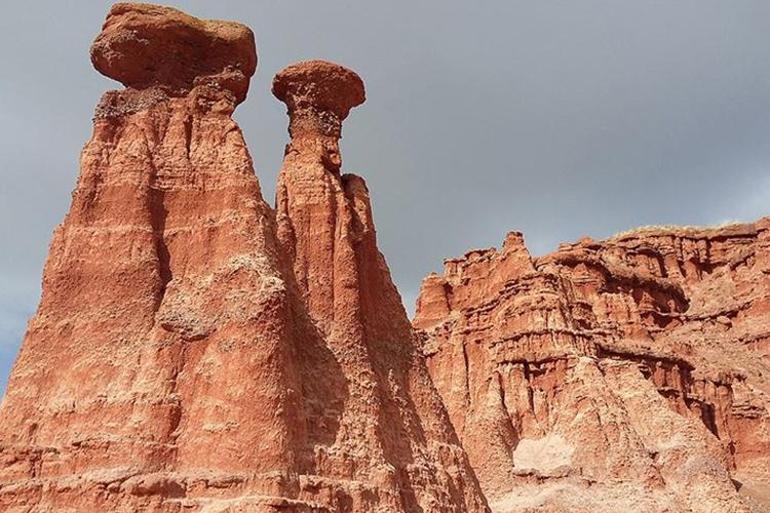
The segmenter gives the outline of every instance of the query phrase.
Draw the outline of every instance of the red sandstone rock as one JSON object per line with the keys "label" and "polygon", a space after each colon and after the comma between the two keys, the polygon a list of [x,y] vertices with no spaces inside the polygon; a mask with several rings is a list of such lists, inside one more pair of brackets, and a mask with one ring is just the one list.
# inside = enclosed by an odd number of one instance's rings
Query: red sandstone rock
{"label": "red sandstone rock", "polygon": [[[323,60],[312,60],[298,63],[285,68],[275,76],[272,88],[274,95],[289,107],[291,125],[289,131],[296,128],[297,122],[309,118],[316,121],[323,121],[324,113],[335,118],[328,129],[335,130],[339,132],[341,122],[348,116],[350,109],[359,105],[365,101],[364,83],[356,73],[344,67]],[[313,111],[316,115],[305,115],[305,111]],[[292,133],[292,137],[297,137],[297,133]],[[320,130],[327,129],[321,125]]]}
{"label": "red sandstone rock", "polygon": [[335,474],[353,466],[357,477],[384,486],[393,481],[402,494],[401,502],[392,506],[392,511],[486,511],[478,485],[430,378],[421,353],[417,350],[409,322],[382,255],[378,252],[368,193],[363,178],[349,174],[340,175],[339,140],[342,122],[351,108],[365,101],[363,83],[355,73],[339,65],[321,61],[299,63],[280,71],[273,81],[273,93],[288,105],[291,138],[279,177],[276,202],[279,245],[290,258],[295,281],[309,313],[340,366],[347,385],[346,397],[340,398],[341,412],[336,440],[325,449],[325,464]]}
{"label": "red sandstone rock", "polygon": [[[336,183],[341,189],[339,219],[313,218],[315,225],[332,233],[339,252],[332,262],[319,251],[313,272],[331,279],[335,296],[307,302],[307,283],[295,284],[297,250],[308,247],[307,231],[295,230],[296,252],[278,240],[274,213],[263,200],[241,132],[230,115],[244,95],[256,61],[251,33],[242,25],[197,20],[171,9],[120,3],[114,7],[91,52],[99,70],[126,83],[128,89],[106,93],[96,110],[93,135],[82,152],[80,174],[69,213],[54,235],[43,279],[43,295],[14,366],[0,413],[0,510],[12,512],[328,512],[487,511],[485,501],[411,337],[410,327],[375,245],[366,189],[361,179],[307,175],[307,181],[292,184],[290,194],[297,198]],[[296,209],[280,222],[299,226],[304,219]],[[325,81],[323,68],[310,79]],[[333,319],[318,313],[333,310]]]}
{"label": "red sandstone rock", "polygon": [[432,375],[494,511],[694,511],[748,511],[766,499],[770,484],[770,348],[770,220],[710,230],[679,228],[641,229],[600,242],[585,239],[541,258],[530,258],[519,234],[509,234],[501,250],[473,250],[460,259],[446,260],[443,276],[431,275],[424,280],[414,324],[421,334]]}
{"label": "red sandstone rock", "polygon": [[770,220],[712,230],[665,228],[636,230],[598,243],[586,238],[541,258],[531,258],[519,233],[509,233],[501,250],[478,250],[446,262],[444,274],[425,279],[412,331],[377,244],[367,188],[362,178],[341,172],[339,141],[343,119],[366,98],[362,81],[354,72],[330,62],[310,61],[290,66],[276,76],[272,91],[288,106],[291,138],[279,179],[275,213],[263,200],[242,135],[230,114],[245,97],[257,60],[252,33],[240,24],[198,20],[173,9],[141,4],[115,4],[91,50],[97,70],[124,83],[126,89],[106,93],[95,110],[94,131],[81,156],[81,170],[69,213],[54,235],[44,275],[42,302],[30,323],[0,410],[0,510],[12,512],[413,512],[487,512],[473,466],[496,511],[761,511],[770,485]]}
{"label": "red sandstone rock", "polygon": [[250,29],[240,23],[197,19],[175,9],[148,4],[118,3],[112,6],[101,31],[91,47],[91,59],[95,68],[104,75],[119,81],[129,88],[144,89],[156,86],[183,96],[196,85],[209,83],[234,93],[239,103],[245,98],[250,78],[256,70],[257,58],[253,34]]}
{"label": "red sandstone rock", "polygon": [[[147,88],[108,92],[97,107],[92,137],[81,154],[81,169],[69,214],[55,232],[43,278],[43,295],[14,367],[0,414],[0,439],[4,464],[0,466],[0,509],[15,511],[176,511],[181,503],[194,510],[216,499],[248,493],[262,496],[281,495],[291,484],[304,438],[301,416],[300,381],[292,327],[294,315],[279,267],[271,211],[263,199],[239,128],[230,116],[238,99],[226,85],[218,82],[183,83],[161,71],[153,76]],[[244,55],[229,55],[229,46],[206,45],[203,33],[195,32],[196,44],[186,47],[188,25],[215,27],[172,11],[151,6],[122,4],[114,7],[92,53],[95,60],[109,47],[111,67],[142,61],[161,41],[143,32],[145,15],[152,13],[150,27],[180,26],[164,34],[162,44],[187,48],[184,60],[237,65]],[[139,51],[131,44],[110,44],[105,41],[126,42],[119,28],[124,26],[142,44]],[[249,30],[230,23],[222,37],[232,30],[250,38]],[[143,86],[128,75],[127,84]]]}

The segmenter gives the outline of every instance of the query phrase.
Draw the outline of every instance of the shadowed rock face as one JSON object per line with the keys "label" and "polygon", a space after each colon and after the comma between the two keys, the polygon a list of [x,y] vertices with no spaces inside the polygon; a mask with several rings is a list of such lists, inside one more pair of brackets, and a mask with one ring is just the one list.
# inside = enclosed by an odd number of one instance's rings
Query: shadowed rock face
{"label": "shadowed rock face", "polygon": [[520,233],[509,233],[501,250],[478,250],[445,262],[444,275],[429,275],[423,283],[414,323],[421,336],[430,371],[494,511],[521,511],[536,507],[549,511],[746,511],[766,500],[770,482],[770,346],[770,222],[766,218],[756,223],[715,229],[656,228],[636,230],[602,241],[582,240],[541,258],[530,258]]}
{"label": "shadowed rock face", "polygon": [[[335,294],[310,303],[306,276],[295,270],[299,248],[309,248],[308,231],[294,230],[296,250],[277,237],[275,214],[263,200],[240,129],[230,116],[243,98],[257,59],[250,30],[236,23],[200,21],[175,10],[146,5],[114,5],[91,53],[98,70],[125,83],[128,88],[106,93],[96,108],[93,135],[82,151],[80,173],[68,215],[55,231],[43,277],[43,297],[27,332],[0,410],[0,511],[284,512],[487,511],[486,503],[411,337],[410,327],[375,244],[366,188],[359,178],[322,175],[323,164],[289,189],[299,199],[315,190],[334,191],[339,219],[316,218],[339,250],[334,259],[320,253],[313,263],[314,272],[331,280]],[[356,76],[360,99],[344,89],[324,91],[328,104],[309,103],[324,117],[331,106],[338,126],[344,116],[336,107],[363,101],[363,84]],[[324,64],[310,74],[308,85],[338,80],[335,69]],[[279,223],[299,227],[306,221],[302,209],[292,209]],[[285,95],[298,98],[299,78],[290,79]]]}

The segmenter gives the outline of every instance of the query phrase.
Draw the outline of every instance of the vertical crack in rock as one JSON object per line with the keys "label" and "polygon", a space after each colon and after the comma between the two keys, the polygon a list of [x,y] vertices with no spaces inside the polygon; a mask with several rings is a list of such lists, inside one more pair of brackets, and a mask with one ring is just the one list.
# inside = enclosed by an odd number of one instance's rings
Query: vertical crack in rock
{"label": "vertical crack in rock", "polygon": [[462,353],[464,368],[464,375],[465,381],[464,386],[465,408],[469,407],[471,402],[470,395],[471,395],[470,378],[470,365],[467,352],[467,348],[466,344],[462,344]]}
{"label": "vertical crack in rock", "polygon": [[158,271],[160,278],[160,290],[158,306],[160,306],[168,285],[172,279],[171,262],[170,260],[171,256],[165,238],[165,228],[168,212],[164,204],[164,191],[151,188],[150,195],[150,207],[151,224],[154,236],[155,244],[155,249],[158,261]]}

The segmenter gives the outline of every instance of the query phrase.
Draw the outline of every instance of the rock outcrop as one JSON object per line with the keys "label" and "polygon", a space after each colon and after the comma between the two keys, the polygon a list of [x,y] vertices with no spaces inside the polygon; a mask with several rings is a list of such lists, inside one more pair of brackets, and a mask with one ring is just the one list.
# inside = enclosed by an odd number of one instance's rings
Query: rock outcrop
{"label": "rock outcrop", "polygon": [[509,233],[501,249],[478,250],[445,262],[443,276],[434,274],[424,279],[413,324],[421,336],[429,368],[494,511],[636,511],[661,512],[766,511],[770,486],[770,239],[770,218],[755,223],[714,229],[650,228],[625,233],[604,241],[582,240],[541,258],[531,258],[519,233]]}
{"label": "rock outcrop", "polygon": [[120,3],[113,5],[100,33],[91,46],[91,63],[101,73],[120,82],[128,88],[140,90],[157,88],[173,94],[184,95],[196,86],[207,84],[232,93],[239,103],[245,99],[251,77],[256,70],[257,56],[253,34],[250,29],[239,23],[198,19],[177,10],[149,4]]}
{"label": "rock outcrop", "polygon": [[[363,180],[328,176],[287,159],[284,191],[294,208],[281,209],[280,220],[263,200],[240,129],[230,115],[244,98],[257,61],[251,30],[237,23],[200,21],[173,9],[141,4],[115,4],[91,50],[95,68],[127,86],[105,94],[96,109],[93,134],[82,153],[80,173],[68,215],[55,231],[43,277],[43,295],[16,360],[0,412],[0,510],[11,512],[336,512],[487,511],[486,503],[430,379],[382,259],[368,260],[377,253]],[[275,85],[299,112],[315,109],[338,126],[344,116],[337,108],[355,103],[346,91],[322,89],[340,85],[339,68],[323,64],[305,77],[284,75]],[[323,253],[329,246],[312,247],[304,210],[295,203],[317,189],[334,193],[338,217],[313,218],[314,229],[333,234],[334,259]],[[298,262],[312,253],[312,275],[331,280],[332,297],[316,287]],[[304,86],[316,87],[329,105],[299,99]],[[292,149],[301,149],[297,134],[313,132],[303,121],[292,122]],[[293,227],[291,241],[277,234]],[[364,93],[360,78],[354,92]]]}
{"label": "rock outcrop", "polygon": [[367,186],[361,177],[343,173],[339,144],[344,119],[365,100],[364,83],[353,71],[327,61],[306,61],[285,68],[273,80],[273,94],[288,107],[290,140],[279,177],[274,211],[263,199],[243,137],[231,114],[245,98],[258,61],[252,31],[239,23],[199,20],[169,7],[115,3],[90,52],[95,68],[126,87],[105,93],[95,110],[93,134],[81,154],[81,169],[68,214],[54,234],[44,273],[41,303],[28,328],[0,410],[0,510],[10,512],[291,513],[488,513],[487,494],[495,512],[769,512],[770,508],[770,219],[713,229],[659,227],[636,230],[598,242],[586,238],[538,259],[530,256],[519,233],[509,233],[501,249],[478,250],[445,262],[444,274],[426,277],[411,325],[378,247]]}
{"label": "rock outcrop", "polygon": [[294,280],[310,315],[346,377],[346,394],[333,396],[335,409],[340,412],[333,429],[327,422],[312,422],[317,430],[313,436],[334,441],[323,449],[322,460],[324,471],[350,479],[394,482],[403,495],[404,511],[444,511],[454,504],[463,505],[458,511],[484,511],[478,485],[430,378],[423,358],[414,341],[409,321],[382,254],[378,251],[368,192],[363,178],[350,174],[340,174],[341,162],[339,143],[342,122],[352,108],[364,102],[363,81],[351,70],[326,61],[308,61],[289,66],[277,74],[273,82],[273,93],[288,106],[290,139],[278,181],[276,203],[279,247],[290,257]]}

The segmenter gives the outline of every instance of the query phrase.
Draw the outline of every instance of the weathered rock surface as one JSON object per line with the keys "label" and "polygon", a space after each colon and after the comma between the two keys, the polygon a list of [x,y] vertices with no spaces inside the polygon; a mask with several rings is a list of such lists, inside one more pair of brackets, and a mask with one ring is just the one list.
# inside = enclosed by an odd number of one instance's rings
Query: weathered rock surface
{"label": "weathered rock surface", "polygon": [[288,108],[290,137],[276,193],[275,211],[265,203],[233,111],[245,98],[258,61],[252,31],[238,23],[200,20],[168,7],[115,3],[90,52],[94,67],[126,88],[106,93],[96,108],[93,135],[81,154],[81,169],[68,215],[55,231],[43,279],[43,294],[16,361],[0,411],[0,511],[18,513],[147,512],[151,513],[340,512],[488,512],[482,488],[496,511],[770,512],[770,219],[715,229],[652,228],[633,231],[599,242],[586,239],[532,259],[518,233],[509,233],[501,250],[477,250],[445,263],[444,274],[426,277],[411,326],[377,243],[368,191],[363,178],[341,172],[340,140],[343,120],[366,99],[363,82],[352,70],[324,61],[306,61],[285,68],[274,79],[273,92]]}
{"label": "weathered rock surface", "polygon": [[[377,255],[365,185],[357,178],[326,177],[316,168],[284,188],[288,198],[311,197],[314,190],[334,191],[340,218],[313,218],[321,231],[334,234],[335,257],[314,252],[312,272],[329,279],[334,295],[310,302],[314,282],[306,282],[296,263],[311,245],[302,207],[281,211],[280,226],[294,226],[292,245],[277,236],[275,213],[263,200],[241,132],[231,115],[244,96],[257,59],[250,30],[238,24],[197,20],[175,10],[145,5],[115,4],[91,51],[98,70],[126,84],[126,89],[106,93],[96,110],[93,135],[82,152],[80,173],[69,213],[54,235],[44,273],[42,299],[23,342],[0,411],[0,510],[10,512],[336,512],[487,511],[486,503],[430,379],[383,261]],[[303,176],[302,158],[292,167],[288,158],[284,176]],[[323,83],[332,68],[323,68],[305,84]],[[289,79],[287,93],[295,96],[299,78]],[[323,97],[334,103],[334,90]]]}
{"label": "weathered rock surface", "polygon": [[223,21],[200,20],[175,9],[148,4],[118,3],[112,6],[101,31],[91,46],[91,59],[95,68],[103,74],[121,82],[128,88],[141,89],[156,87],[172,94],[184,95],[197,85],[208,84],[233,93],[239,102],[245,98],[250,78],[256,70],[257,58],[253,34],[249,28],[239,23]]}
{"label": "weathered rock surface", "polygon": [[351,70],[326,61],[308,61],[289,66],[277,74],[273,82],[273,93],[288,105],[290,139],[275,194],[278,238],[282,253],[290,256],[294,280],[312,319],[327,343],[346,378],[347,394],[335,396],[335,408],[339,410],[334,433],[324,423],[318,423],[316,436],[334,441],[324,449],[323,463],[328,472],[371,482],[393,481],[401,491],[404,511],[482,511],[486,509],[475,478],[430,378],[423,358],[415,343],[410,324],[384,259],[378,251],[368,192],[363,179],[351,174],[340,174],[341,160],[339,149],[341,126],[350,109],[364,102],[363,81]]}
{"label": "weathered rock surface", "polygon": [[429,368],[494,511],[639,511],[658,512],[767,511],[770,481],[770,218],[755,223],[714,229],[654,228],[637,230],[598,242],[586,238],[541,258],[531,258],[519,233],[509,233],[501,249],[478,250],[445,262],[444,274],[425,278],[413,323],[421,337]]}

